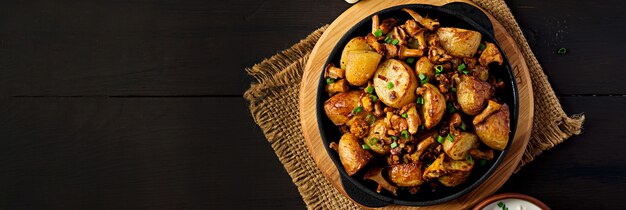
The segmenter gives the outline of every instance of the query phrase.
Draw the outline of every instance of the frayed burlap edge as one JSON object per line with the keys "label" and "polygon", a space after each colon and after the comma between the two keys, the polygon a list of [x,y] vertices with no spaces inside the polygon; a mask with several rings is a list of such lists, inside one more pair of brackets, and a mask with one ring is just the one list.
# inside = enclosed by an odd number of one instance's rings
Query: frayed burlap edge
{"label": "frayed burlap edge", "polygon": [[[299,90],[302,73],[310,52],[327,26],[324,26],[314,32],[306,38],[290,48],[273,56],[250,68],[246,69],[247,73],[256,80],[246,92],[243,97],[249,101],[251,113],[256,123],[260,126],[279,159],[297,187],[304,201],[309,209],[359,209],[356,205],[338,192],[323,176],[306,148],[301,130],[298,108]],[[531,137],[523,157],[517,168],[516,172],[544,151],[552,148],[571,136],[580,134],[585,117],[581,113],[570,117],[564,112],[538,61],[535,57],[512,14],[503,0],[476,0],[475,3],[485,9],[499,21],[512,36],[520,48],[529,68],[534,94],[534,116]]]}
{"label": "frayed burlap edge", "polygon": [[244,98],[249,101],[251,113],[255,121],[261,128],[276,154],[295,184],[305,203],[309,209],[358,209],[359,207],[344,196],[326,179],[316,165],[305,144],[301,129],[298,106],[299,96],[299,88],[304,66],[311,50],[327,26],[324,26],[313,33],[289,49],[279,53],[246,70],[248,74],[255,78],[257,82],[253,83],[250,88],[244,94]]}
{"label": "frayed burlap edge", "polygon": [[546,75],[527,42],[519,26],[510,10],[503,0],[475,0],[473,2],[490,12],[504,27],[514,39],[521,51],[527,63],[531,78],[534,96],[534,115],[532,127],[531,137],[521,161],[517,167],[516,172],[544,151],[552,148],[572,136],[580,134],[585,117],[581,114],[577,114],[570,117],[563,111],[562,107],[551,86]]}

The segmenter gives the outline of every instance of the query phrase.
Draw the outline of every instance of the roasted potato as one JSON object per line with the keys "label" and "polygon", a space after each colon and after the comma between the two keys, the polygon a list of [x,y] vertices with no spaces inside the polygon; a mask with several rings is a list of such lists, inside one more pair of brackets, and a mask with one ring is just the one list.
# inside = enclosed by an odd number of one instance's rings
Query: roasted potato
{"label": "roasted potato", "polygon": [[460,83],[458,84],[457,91],[456,95],[458,104],[460,105],[463,112],[469,115],[476,115],[480,113],[483,109],[487,103],[487,99],[492,98],[495,92],[495,88],[486,82],[484,82],[474,76],[462,75],[460,79]]}
{"label": "roasted potato", "polygon": [[371,126],[369,131],[369,135],[364,138],[364,143],[369,146],[371,152],[373,152],[379,155],[384,155],[390,152],[390,146],[385,144],[387,129],[383,117],[375,121]]}
{"label": "roasted potato", "polygon": [[500,110],[499,110],[488,116],[481,122],[474,125],[476,133],[482,142],[491,148],[495,150],[503,150],[507,145],[509,139],[510,127],[510,117],[509,108],[507,104],[502,104]]}
{"label": "roasted potato", "polygon": [[422,74],[433,80],[435,79],[435,72],[434,67],[435,65],[426,57],[422,57],[416,62],[415,69],[416,75]]}
{"label": "roasted potato", "polygon": [[438,29],[436,33],[438,36],[439,42],[443,49],[450,55],[460,57],[470,57],[474,55],[479,47],[482,36],[480,32],[458,28],[447,27],[443,27]]}
{"label": "roasted potato", "polygon": [[342,92],[335,95],[328,99],[324,104],[324,109],[326,114],[332,122],[336,125],[344,125],[349,119],[354,109],[360,105],[360,98],[361,92],[356,90],[352,90],[350,91]]}
{"label": "roasted potato", "polygon": [[389,171],[388,176],[391,182],[396,184],[397,186],[406,187],[412,187],[421,185],[425,181],[422,177],[422,169],[420,163],[406,163],[404,164],[392,165]]}
{"label": "roasted potato", "polygon": [[433,85],[427,83],[421,87],[425,89],[422,95],[424,102],[420,109],[424,125],[426,129],[431,129],[440,122],[446,110],[446,100],[445,98],[438,89],[438,88]]}
{"label": "roasted potato", "polygon": [[368,80],[373,76],[377,69],[379,63],[382,57],[383,56],[373,51],[361,50],[353,50],[347,52],[346,68],[345,75],[346,79],[351,85],[355,86],[359,86],[367,84]]}
{"label": "roasted potato", "polygon": [[443,165],[447,173],[446,175],[439,177],[438,181],[444,185],[449,187],[453,187],[458,185],[466,181],[469,176],[474,165],[474,161],[462,160],[446,160]]}
{"label": "roasted potato", "polygon": [[439,178],[447,173],[447,172],[444,166],[445,153],[441,153],[438,158],[433,161],[430,166],[428,166],[424,172],[423,177],[425,179],[429,179],[427,180]]}
{"label": "roasted potato", "polygon": [[365,37],[355,37],[350,40],[346,45],[343,50],[342,53],[340,60],[340,68],[345,70],[346,68],[348,58],[347,57],[348,51],[359,50],[363,50],[374,51],[367,43]]}
{"label": "roasted potato", "polygon": [[452,141],[448,140],[449,139],[444,140],[443,145],[443,150],[451,159],[456,160],[465,160],[470,150],[478,147],[480,143],[477,135],[472,133],[464,132],[460,132],[459,136],[454,137]]}
{"label": "roasted potato", "polygon": [[417,79],[411,68],[406,63],[393,59],[389,59],[379,65],[374,76],[374,85],[376,93],[381,101],[388,106],[396,108],[400,108],[416,100],[416,96],[414,92],[418,85]]}
{"label": "roasted potato", "polygon": [[353,135],[349,133],[345,133],[340,139],[338,145],[338,154],[346,172],[351,176],[357,172],[367,164],[373,157],[370,153],[362,148],[361,144],[358,139]]}

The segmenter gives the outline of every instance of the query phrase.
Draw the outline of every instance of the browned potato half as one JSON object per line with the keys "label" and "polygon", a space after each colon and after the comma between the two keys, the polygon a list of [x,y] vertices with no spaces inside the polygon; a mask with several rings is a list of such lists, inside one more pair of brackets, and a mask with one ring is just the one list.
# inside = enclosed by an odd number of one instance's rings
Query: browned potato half
{"label": "browned potato half", "polygon": [[346,133],[340,138],[338,145],[338,153],[343,166],[346,171],[350,176],[354,174],[366,165],[373,157],[368,151],[364,150],[356,137],[350,133]]}
{"label": "browned potato half", "polygon": [[392,165],[388,173],[390,181],[398,186],[405,187],[412,187],[421,185],[425,181],[422,177],[422,169],[420,163],[404,163],[406,164]]}
{"label": "browned potato half", "polygon": [[435,80],[435,72],[434,67],[435,65],[425,56],[423,57],[422,57],[416,62],[415,69],[416,75],[423,74],[429,78],[433,81]]}
{"label": "browned potato half", "polygon": [[461,57],[470,57],[474,55],[479,47],[482,36],[480,32],[458,28],[447,27],[443,27],[438,29],[436,33],[439,39],[439,42],[442,47],[449,55]]}
{"label": "browned potato half", "polygon": [[354,109],[360,105],[360,98],[361,92],[357,90],[352,90],[350,91],[342,92],[335,95],[328,99],[324,104],[324,109],[326,114],[332,122],[336,125],[343,125],[348,121],[351,114]]}
{"label": "browned potato half", "polygon": [[348,42],[344,48],[340,59],[340,68],[345,70],[348,58],[347,60],[347,55],[348,51],[357,50],[366,50],[373,51],[373,50],[367,43],[365,37],[355,37]]}
{"label": "browned potato half", "polygon": [[449,187],[453,187],[458,185],[466,181],[469,176],[474,165],[474,161],[460,160],[447,160],[443,163],[445,168],[448,173],[437,180],[444,185]]}
{"label": "browned potato half", "polygon": [[441,153],[438,158],[433,161],[430,166],[427,167],[423,175],[423,178],[430,180],[431,179],[435,179],[440,177],[446,174],[447,173],[445,168],[444,165],[445,154]]}
{"label": "browned potato half", "polygon": [[369,135],[364,138],[364,142],[369,146],[371,151],[379,155],[384,155],[388,153],[391,149],[389,145],[386,145],[384,139],[388,137],[386,137],[387,129],[383,118],[379,118],[372,124],[369,131]]}
{"label": "browned potato half", "polygon": [[390,59],[380,64],[374,76],[374,87],[380,101],[389,106],[396,108],[401,108],[410,103],[415,102],[416,98],[415,91],[418,85],[417,79],[411,68],[405,63],[394,59]]}
{"label": "browned potato half", "polygon": [[453,138],[453,142],[447,139],[444,140],[443,145],[444,152],[453,160],[465,160],[470,150],[478,147],[480,142],[479,141],[478,136],[472,133],[465,132],[461,132],[458,136]]}
{"label": "browned potato half", "polygon": [[484,119],[481,123],[474,125],[476,133],[482,142],[491,148],[495,150],[503,150],[507,145],[509,137],[510,129],[510,119],[509,108],[507,104],[503,104],[500,109],[500,110],[490,115]]}
{"label": "browned potato half", "polygon": [[446,110],[446,100],[437,87],[429,83],[426,83],[421,87],[424,88],[424,92],[422,96],[424,100],[424,103],[421,107],[421,113],[423,117],[423,122],[426,129],[431,129],[440,122]]}
{"label": "browned potato half", "polygon": [[345,75],[346,79],[351,85],[358,86],[362,85],[367,84],[368,80],[373,76],[377,69],[379,63],[382,57],[383,56],[373,51],[361,50],[353,50],[347,52],[347,61]]}
{"label": "browned potato half", "polygon": [[480,113],[483,109],[487,103],[487,99],[492,98],[495,92],[495,88],[486,82],[484,82],[477,78],[473,76],[462,75],[460,79],[462,81],[458,84],[457,91],[457,101],[461,108],[463,112],[469,115],[476,115]]}

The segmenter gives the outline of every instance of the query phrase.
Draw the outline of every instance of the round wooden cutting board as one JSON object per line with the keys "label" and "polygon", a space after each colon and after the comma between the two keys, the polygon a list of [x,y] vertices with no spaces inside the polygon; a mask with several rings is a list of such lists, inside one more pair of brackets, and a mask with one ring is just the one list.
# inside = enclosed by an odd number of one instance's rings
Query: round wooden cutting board
{"label": "round wooden cutting board", "polygon": [[[363,19],[381,10],[391,7],[408,4],[428,4],[438,6],[453,2],[462,2],[477,6],[470,2],[462,0],[365,0],[354,5],[337,18],[326,30],[317,43],[311,53],[307,64],[305,68],[300,91],[300,108],[302,129],[309,150],[322,174],[343,194],[347,196],[342,186],[339,173],[325,149],[318,127],[316,112],[316,96],[320,77],[325,63],[330,53],[341,38],[349,29]],[[513,39],[499,22],[489,14],[485,12],[491,21],[494,29],[496,39],[508,57],[510,64],[514,71],[519,95],[519,111],[517,127],[514,139],[505,158],[492,175],[479,186],[469,193],[454,200],[433,206],[419,207],[412,207],[392,205],[382,208],[389,209],[405,209],[409,208],[432,209],[466,209],[472,207],[499,189],[507,180],[511,176],[523,155],[530,136],[533,114],[533,98],[530,77],[526,63],[520,51],[517,47]]]}

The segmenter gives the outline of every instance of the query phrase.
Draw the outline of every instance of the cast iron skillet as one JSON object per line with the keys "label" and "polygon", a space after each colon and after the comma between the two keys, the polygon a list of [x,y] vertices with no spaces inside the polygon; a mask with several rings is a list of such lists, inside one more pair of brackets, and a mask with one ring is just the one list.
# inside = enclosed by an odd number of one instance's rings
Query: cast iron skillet
{"label": "cast iron skillet", "polygon": [[[452,200],[469,192],[489,177],[504,158],[515,134],[518,115],[518,94],[514,74],[506,56],[501,49],[505,63],[501,66],[494,65],[490,66],[490,74],[502,79],[506,85],[504,92],[499,94],[503,102],[505,102],[511,107],[510,120],[511,132],[507,147],[501,152],[495,151],[495,160],[490,161],[488,165],[482,166],[476,165],[467,181],[457,187],[451,188],[441,187],[435,191],[422,185],[419,194],[412,195],[403,191],[399,192],[397,197],[383,190],[380,194],[375,192],[376,184],[369,180],[362,180],[365,169],[352,176],[348,176],[340,161],[337,153],[328,147],[331,141],[338,141],[341,135],[338,128],[328,119],[323,109],[323,103],[329,98],[324,89],[325,84],[322,72],[317,93],[316,110],[319,128],[326,150],[339,171],[343,187],[347,194],[355,201],[363,205],[371,207],[379,207],[391,204],[413,206],[425,206],[437,204]],[[456,27],[474,30],[481,32],[484,40],[494,43],[500,48],[494,37],[493,27],[487,16],[479,9],[465,3],[457,2],[439,6],[416,4],[397,6],[374,13],[379,15],[381,20],[391,17],[396,18],[403,22],[411,17],[399,9],[404,8],[410,8],[421,14],[438,19],[443,27]],[[344,46],[352,38],[358,36],[364,36],[371,31],[371,18],[367,17],[351,28],[340,40],[330,54],[324,66],[330,63],[338,64]]]}

